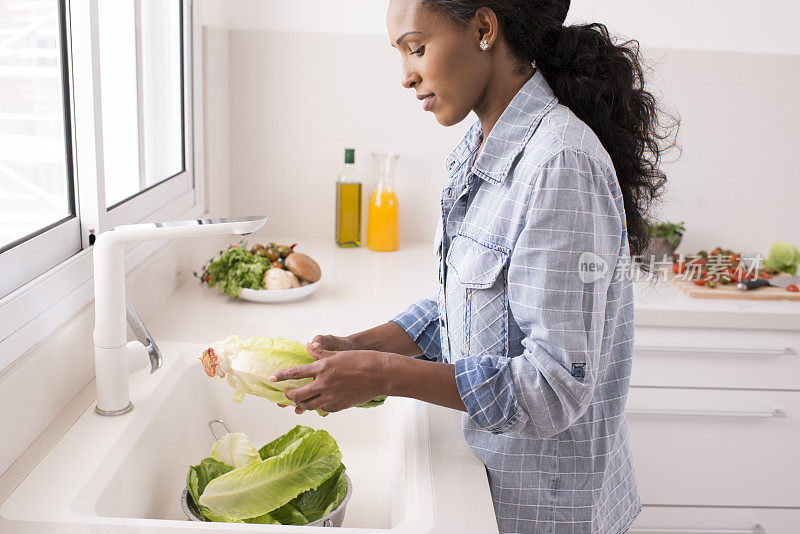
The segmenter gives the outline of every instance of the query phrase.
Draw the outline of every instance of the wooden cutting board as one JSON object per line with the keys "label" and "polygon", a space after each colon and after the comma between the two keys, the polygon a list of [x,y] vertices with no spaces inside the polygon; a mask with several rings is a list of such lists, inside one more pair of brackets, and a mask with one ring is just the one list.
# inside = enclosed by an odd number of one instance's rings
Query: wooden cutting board
{"label": "wooden cutting board", "polygon": [[725,284],[725,285],[718,283],[717,288],[711,288],[704,286],[697,286],[692,281],[679,279],[670,269],[666,275],[668,279],[690,297],[697,298],[724,299],[759,300],[787,300],[800,302],[800,292],[790,292],[783,288],[778,288],[769,286],[745,291],[738,289],[735,283]]}

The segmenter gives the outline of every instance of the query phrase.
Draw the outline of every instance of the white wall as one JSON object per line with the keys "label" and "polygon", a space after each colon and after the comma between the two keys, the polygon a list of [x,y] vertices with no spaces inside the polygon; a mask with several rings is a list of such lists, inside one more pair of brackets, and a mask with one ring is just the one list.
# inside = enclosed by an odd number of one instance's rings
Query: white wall
{"label": "white wall", "polygon": [[468,127],[468,121],[450,129],[439,126],[432,113],[424,113],[412,90],[404,89],[399,82],[399,61],[383,37],[334,34],[234,31],[230,36],[231,200],[234,214],[264,213],[271,218],[266,225],[278,235],[333,237],[335,174],[344,166],[344,147],[356,147],[356,165],[368,175],[365,202],[372,183],[370,151],[387,151],[401,153],[397,170],[401,239],[420,240],[433,236],[440,189],[446,178],[444,160]]}
{"label": "white wall", "polygon": [[204,166],[206,177],[204,184],[206,188],[205,195],[207,212],[213,217],[222,217],[230,215],[231,208],[230,161],[229,71],[229,31],[220,28],[204,27],[202,43],[203,65],[203,142]]}
{"label": "white wall", "polygon": [[[800,42],[797,38],[796,22],[800,17],[800,4],[794,0],[764,0],[756,4],[747,0],[673,0],[667,3],[650,0],[572,0],[566,24],[601,21],[616,33],[638,40],[648,47],[786,54],[800,54]],[[195,0],[200,6],[200,23],[236,30],[248,30],[386,35],[385,16],[389,0],[291,0]]]}
{"label": "white wall", "polygon": [[686,221],[687,233],[678,251],[694,252],[716,246],[766,254],[773,241],[786,240],[800,246],[800,225],[798,203],[800,196],[800,168],[796,157],[800,141],[800,100],[796,97],[800,83],[800,55],[786,55],[683,50],[651,50],[655,69],[653,81],[665,100],[677,109],[682,119],[680,140],[684,152],[678,162],[663,165],[669,179],[668,192],[659,210],[661,220]]}
{"label": "white wall", "polygon": [[[383,36],[249,30],[230,31],[230,120],[232,209],[235,214],[264,213],[272,217],[268,225],[276,234],[320,237],[333,235],[334,175],[342,167],[343,147],[356,146],[357,166],[370,172],[368,154],[372,149],[399,152],[399,188],[402,240],[431,240],[438,211],[439,192],[446,178],[444,161],[474,118],[473,113],[459,125],[447,129],[437,123],[433,114],[423,112],[412,91],[401,87],[399,58]],[[645,59],[653,67],[651,87],[665,106],[681,114],[682,159],[669,163],[678,153],[669,154],[663,166],[670,179],[664,205],[655,207],[654,215],[662,219],[686,221],[687,234],[680,250],[708,248],[718,244],[744,251],[767,251],[772,242],[781,238],[800,244],[800,228],[796,217],[800,186],[794,153],[800,144],[800,102],[792,96],[800,82],[800,56],[721,51],[643,48]]]}
{"label": "white wall", "polygon": [[651,0],[572,0],[566,24],[574,24],[580,22],[603,22],[613,33],[636,39],[646,46],[653,48],[781,54],[800,54],[800,41],[797,37],[796,23],[800,17],[800,4],[794,0],[763,0],[756,3],[746,0],[672,0],[668,3]]}

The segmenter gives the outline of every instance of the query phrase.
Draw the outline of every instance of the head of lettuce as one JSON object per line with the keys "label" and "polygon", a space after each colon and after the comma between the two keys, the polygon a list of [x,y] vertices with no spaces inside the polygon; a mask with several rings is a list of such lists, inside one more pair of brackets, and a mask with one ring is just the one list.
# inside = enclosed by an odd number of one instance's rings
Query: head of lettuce
{"label": "head of lettuce", "polygon": [[[269,377],[281,370],[309,363],[314,361],[303,344],[280,338],[255,337],[244,340],[233,334],[226,339],[218,341],[204,351],[200,358],[206,375],[220,381],[225,378],[228,384],[235,389],[233,401],[242,402],[246,393],[265,398],[278,404],[295,405],[284,394],[284,390],[298,388],[314,380],[309,378],[271,382]],[[358,406],[364,408],[382,405],[386,397],[380,396]],[[321,415],[328,412],[321,410],[315,410]]]}
{"label": "head of lettuce", "polygon": [[800,262],[800,251],[792,243],[784,241],[777,241],[771,247],[768,256],[764,263],[765,266],[793,275],[797,274],[797,269]]}

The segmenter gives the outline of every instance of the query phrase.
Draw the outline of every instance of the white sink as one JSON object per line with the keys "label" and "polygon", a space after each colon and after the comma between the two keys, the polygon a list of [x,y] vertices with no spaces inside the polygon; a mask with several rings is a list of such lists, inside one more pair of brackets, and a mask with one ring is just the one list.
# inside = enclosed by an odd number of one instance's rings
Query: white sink
{"label": "white sink", "polygon": [[264,525],[187,522],[179,503],[188,467],[209,455],[214,439],[206,425],[213,419],[223,419],[233,431],[247,433],[257,448],[298,424],[329,431],[339,444],[346,469],[353,482],[353,495],[348,505],[342,532],[424,533],[432,528],[435,522],[432,488],[426,405],[412,399],[389,398],[382,407],[366,409],[354,408],[323,418],[312,412],[297,416],[291,408],[282,409],[260,398],[248,396],[242,404],[232,401],[233,389],[206,377],[197,358],[204,347],[198,344],[160,343],[165,365],[151,376],[147,368],[131,375],[131,400],[136,408],[124,415],[110,418],[95,414],[93,403],[0,507],[0,517],[25,521],[152,527],[274,532],[330,532],[322,527],[291,527]]}

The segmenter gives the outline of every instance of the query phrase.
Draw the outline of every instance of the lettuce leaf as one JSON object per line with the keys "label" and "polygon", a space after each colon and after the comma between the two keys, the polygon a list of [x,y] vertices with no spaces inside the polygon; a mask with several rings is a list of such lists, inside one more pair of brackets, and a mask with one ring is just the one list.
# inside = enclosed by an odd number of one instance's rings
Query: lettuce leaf
{"label": "lettuce leaf", "polygon": [[292,443],[309,434],[314,432],[314,429],[303,425],[297,425],[286,433],[265,445],[258,451],[261,459],[266,459],[278,455],[288,447]]}
{"label": "lettuce leaf", "polygon": [[200,464],[190,467],[187,476],[186,485],[193,504],[201,514],[209,521],[229,521],[238,522],[230,518],[220,516],[216,516],[206,507],[200,505],[199,500],[207,485],[210,481],[232,470],[233,467],[210,457],[202,460]]}
{"label": "lettuce leaf", "polygon": [[[298,508],[294,500],[267,514],[269,517],[275,519],[278,523],[286,525],[305,525],[311,521]],[[249,520],[245,520],[245,522],[252,522]]]}
{"label": "lettuce leaf", "polygon": [[334,490],[332,497],[327,506],[320,517],[322,517],[330,513],[338,507],[343,501],[347,493],[347,482],[344,476],[340,476],[337,481]]}
{"label": "lettuce leaf", "polygon": [[259,453],[251,443],[246,435],[242,433],[228,433],[217,441],[214,445],[211,452],[211,457],[219,461],[237,468],[242,467],[252,462],[261,460]]}
{"label": "lettuce leaf", "polygon": [[[340,464],[336,471],[324,482],[314,489],[305,492],[292,501],[308,520],[307,522],[315,521],[326,515],[339,506],[346,494],[347,485],[345,479],[342,475],[345,469],[344,465]],[[340,492],[340,484],[344,484],[344,492]]]}
{"label": "lettuce leaf", "polygon": [[222,253],[219,259],[211,262],[208,267],[209,287],[217,285],[220,293],[227,293],[232,299],[238,299],[242,288],[265,289],[263,281],[264,272],[271,267],[271,262],[264,257],[252,254],[243,246],[232,246]]}
{"label": "lettuce leaf", "polygon": [[200,496],[199,504],[208,508],[213,514],[242,520],[264,515],[286,504],[303,492],[318,487],[336,471],[341,463],[341,453],[335,441],[329,433],[323,430],[317,430],[293,442],[278,455],[230,471],[210,481]]}

